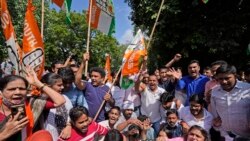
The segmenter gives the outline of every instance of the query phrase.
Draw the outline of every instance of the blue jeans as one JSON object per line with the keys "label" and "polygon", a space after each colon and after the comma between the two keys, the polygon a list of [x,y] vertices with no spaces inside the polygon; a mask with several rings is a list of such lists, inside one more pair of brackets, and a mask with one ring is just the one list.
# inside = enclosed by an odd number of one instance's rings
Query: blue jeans
{"label": "blue jeans", "polygon": [[160,130],[160,125],[161,119],[157,121],[153,123],[152,122],[152,126],[154,130],[155,138],[156,138]]}

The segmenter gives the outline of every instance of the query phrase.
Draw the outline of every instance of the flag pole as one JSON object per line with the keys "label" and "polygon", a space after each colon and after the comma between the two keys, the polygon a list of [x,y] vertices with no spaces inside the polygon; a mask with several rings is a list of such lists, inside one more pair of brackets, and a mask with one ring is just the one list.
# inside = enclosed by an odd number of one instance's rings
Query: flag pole
{"label": "flag pole", "polygon": [[152,29],[148,43],[146,47],[146,49],[147,51],[150,46],[151,41],[154,33],[155,29],[156,26],[161,12],[163,5],[165,1],[166,0],[162,0],[161,3],[157,16],[156,20],[155,21],[154,25]]}
{"label": "flag pole", "polygon": [[42,0],[42,4],[40,5],[42,5],[41,18],[41,36],[43,40],[43,38],[44,24],[44,0]]}
{"label": "flag pole", "polygon": [[[110,88],[108,92],[106,93],[110,93],[112,88],[113,87],[116,80],[117,80],[118,76],[122,70],[122,69],[124,65],[127,61],[126,59],[123,63],[122,61],[122,64],[119,69],[117,73],[116,74],[115,78],[114,78]],[[104,104],[105,104],[105,100],[103,100],[93,120],[94,121],[95,121],[100,113],[102,108],[103,108]],[[132,53],[130,54],[128,58],[130,58],[132,54],[133,54],[135,50],[133,49]]]}
{"label": "flag pole", "polygon": [[[118,76],[120,73],[122,69],[123,65],[121,66],[120,67],[117,73],[116,74],[116,75],[110,87],[108,92],[106,93],[110,93],[112,88],[113,88],[114,84],[116,81],[118,77]],[[105,100],[103,100],[93,120],[94,121],[95,121],[99,115],[101,111],[103,106],[104,106],[105,102]]]}
{"label": "flag pole", "polygon": [[[89,49],[90,39],[90,30],[91,26],[92,14],[92,6],[93,0],[90,0],[89,16],[88,27],[87,37],[87,41],[86,52],[89,53]],[[85,76],[87,76],[88,68],[88,61],[86,61],[85,66]]]}

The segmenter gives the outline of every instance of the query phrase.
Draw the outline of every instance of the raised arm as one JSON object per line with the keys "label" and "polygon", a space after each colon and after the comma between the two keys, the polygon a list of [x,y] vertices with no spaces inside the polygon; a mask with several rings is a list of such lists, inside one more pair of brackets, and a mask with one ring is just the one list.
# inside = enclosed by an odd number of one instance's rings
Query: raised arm
{"label": "raised arm", "polygon": [[165,67],[169,68],[170,67],[176,62],[178,62],[181,58],[182,57],[181,54],[177,53],[174,57],[174,58],[169,61],[165,66]]}
{"label": "raised arm", "polygon": [[27,71],[26,74],[26,78],[29,83],[30,84],[34,86],[35,86],[41,90],[46,94],[47,94],[50,99],[54,102],[54,106],[56,107],[60,106],[65,103],[65,100],[63,96],[62,95],[51,88],[42,83],[37,77],[36,73],[34,71],[31,67],[27,67],[26,70]]}
{"label": "raised arm", "polygon": [[69,56],[65,62],[63,66],[64,67],[65,67],[69,66],[71,57],[72,57],[70,54]]}
{"label": "raised arm", "polygon": [[141,72],[140,71],[138,78],[135,83],[135,91],[139,93],[143,91],[145,91],[143,90],[147,87],[146,86],[145,84],[141,82],[143,78],[143,76]]}
{"label": "raised arm", "polygon": [[86,61],[90,60],[89,59],[89,53],[84,53],[83,56],[81,64],[76,74],[75,79],[75,85],[76,85],[78,89],[82,90],[85,89],[86,85],[85,82],[82,81],[82,76]]}

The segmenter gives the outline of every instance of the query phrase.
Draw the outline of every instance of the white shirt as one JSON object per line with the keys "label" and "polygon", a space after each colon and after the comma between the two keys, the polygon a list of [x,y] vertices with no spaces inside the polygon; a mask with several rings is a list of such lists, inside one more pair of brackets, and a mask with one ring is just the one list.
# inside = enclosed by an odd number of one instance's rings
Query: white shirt
{"label": "white shirt", "polygon": [[134,103],[134,107],[137,107],[141,105],[140,97],[138,93],[136,92],[134,87],[133,87],[126,89],[125,94],[125,100],[123,101],[132,101]]}
{"label": "white shirt", "polygon": [[141,94],[141,111],[142,115],[145,115],[149,117],[152,123],[159,121],[161,118],[161,114],[160,109],[161,105],[160,101],[160,97],[165,90],[164,89],[157,86],[157,88],[154,92],[150,90],[147,86]]}
{"label": "white shirt", "polygon": [[203,117],[200,119],[196,119],[192,114],[190,111],[190,106],[189,106],[182,108],[180,111],[180,116],[179,114],[180,119],[181,119],[187,123],[190,127],[194,125],[197,125],[203,128],[208,132],[209,132],[209,131],[212,126],[213,117],[211,113],[209,113],[204,107],[203,110]]}
{"label": "white shirt", "polygon": [[[121,108],[122,108],[123,103],[125,96],[125,90],[120,88],[121,87],[115,86],[113,86],[111,90],[111,92],[112,96],[115,101],[115,106],[117,106]],[[109,87],[111,87],[111,84],[109,83],[105,84]]]}
{"label": "white shirt", "polygon": [[235,87],[229,92],[223,90],[221,86],[217,87],[212,90],[211,103],[211,110],[214,117],[220,117],[222,121],[222,125],[220,129],[222,133],[222,135],[226,133],[226,131],[230,131],[235,134],[238,135],[246,137],[250,137],[250,88],[250,84],[245,83],[240,81],[237,81]]}
{"label": "white shirt", "polygon": [[[98,123],[99,124],[104,127],[108,129],[109,131],[111,129],[109,125],[109,120],[105,120]],[[104,141],[105,136],[96,136],[97,140],[100,141]]]}

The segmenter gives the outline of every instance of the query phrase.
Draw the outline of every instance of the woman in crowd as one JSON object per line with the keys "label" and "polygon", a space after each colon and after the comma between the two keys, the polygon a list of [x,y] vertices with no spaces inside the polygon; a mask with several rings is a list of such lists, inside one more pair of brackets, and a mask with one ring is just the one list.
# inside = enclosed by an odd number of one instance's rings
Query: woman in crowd
{"label": "woman in crowd", "polygon": [[187,135],[185,139],[185,141],[209,141],[209,136],[206,130],[201,127],[197,125],[193,125],[195,126],[192,126],[189,130]]}
{"label": "woman in crowd", "polygon": [[[50,132],[53,138],[53,140],[57,140],[59,136],[60,137],[63,139],[66,139],[70,137],[71,132],[71,128],[69,114],[70,109],[73,107],[71,102],[66,95],[62,95],[66,101],[65,104],[62,105],[58,107],[54,107],[53,104],[53,100],[52,102],[50,98],[47,99],[47,102],[45,106],[45,113],[44,117],[45,121],[44,128]],[[64,89],[62,77],[57,74],[53,73],[47,73],[47,74],[43,76],[41,81],[47,85],[49,87],[50,87],[57,92],[61,94],[62,94],[63,89],[63,87]]]}
{"label": "woman in crowd", "polygon": [[[72,128],[71,131],[71,135],[69,139],[66,139],[66,141],[79,141],[83,139],[85,141],[93,141],[96,134],[98,136],[103,136],[107,134],[108,130],[108,129],[104,127],[93,121],[92,120],[89,116],[88,110],[84,107],[80,106],[76,106],[70,110],[70,116]],[[60,141],[64,141],[61,139],[57,140]]]}
{"label": "woman in crowd", "polygon": [[104,139],[104,141],[124,141],[124,136],[120,133],[121,132],[115,129],[110,129],[112,130],[109,130]]}
{"label": "woman in crowd", "polygon": [[[108,113],[108,120],[106,120],[98,123],[101,125],[104,127],[105,127],[109,130],[113,129],[114,127],[114,126],[118,120],[120,116],[121,112],[119,107],[117,106],[115,106],[111,108]],[[103,141],[104,139],[104,137],[98,137],[98,139],[99,141]]]}
{"label": "woman in crowd", "polygon": [[[5,140],[9,140],[14,141],[20,139],[20,138],[24,140],[32,135],[32,130],[37,121],[37,120],[41,113],[44,106],[37,104],[36,100],[33,100],[33,102],[29,102],[29,98],[27,98],[29,84],[30,84],[40,89],[48,97],[53,101],[55,107],[62,105],[66,100],[57,92],[43,84],[41,81],[39,81],[33,69],[28,66],[26,74],[26,79],[20,76],[14,75],[10,75],[5,77],[0,80],[0,99],[1,97],[0,118],[1,126],[5,129],[0,131],[0,134],[3,134],[6,129],[11,128],[8,133],[8,136],[5,136]],[[17,115],[15,116],[13,111],[13,107],[18,105],[25,105],[24,108],[21,106],[20,107],[22,111],[17,112]],[[33,99],[38,99],[41,97],[37,97]],[[19,121],[13,123],[11,121]]]}
{"label": "woman in crowd", "polygon": [[106,120],[98,123],[101,125],[109,129],[113,129],[114,127],[114,126],[118,120],[120,116],[121,112],[119,107],[117,106],[115,106],[111,108],[108,112],[108,120]]}

